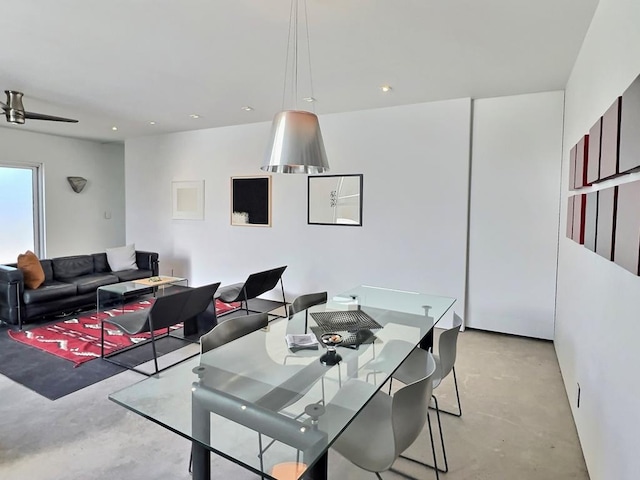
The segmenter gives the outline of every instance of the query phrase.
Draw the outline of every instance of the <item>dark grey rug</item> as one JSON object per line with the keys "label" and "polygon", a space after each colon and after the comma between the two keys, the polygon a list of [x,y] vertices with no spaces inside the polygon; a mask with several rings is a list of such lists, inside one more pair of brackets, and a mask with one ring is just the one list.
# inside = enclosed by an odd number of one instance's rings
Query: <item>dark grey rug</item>
{"label": "dark grey rug", "polygon": [[[72,362],[13,340],[8,336],[9,327],[0,327],[0,373],[14,381],[51,400],[55,400],[126,370],[124,368],[105,361],[98,358],[75,367]],[[153,359],[150,343],[118,355],[118,361],[134,366]],[[165,336],[156,343],[159,356],[168,353],[184,346],[186,341]]]}

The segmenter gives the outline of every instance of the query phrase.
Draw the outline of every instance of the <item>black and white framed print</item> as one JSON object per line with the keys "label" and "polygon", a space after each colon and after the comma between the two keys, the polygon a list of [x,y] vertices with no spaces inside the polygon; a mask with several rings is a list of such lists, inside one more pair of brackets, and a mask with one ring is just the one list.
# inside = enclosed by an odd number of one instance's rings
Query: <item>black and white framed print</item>
{"label": "black and white framed print", "polygon": [[308,176],[308,224],[329,225],[362,226],[362,210],[363,174],[350,174],[343,175]]}
{"label": "black and white framed print", "polygon": [[243,177],[231,177],[231,225],[242,226],[271,226],[271,176],[243,176]]}

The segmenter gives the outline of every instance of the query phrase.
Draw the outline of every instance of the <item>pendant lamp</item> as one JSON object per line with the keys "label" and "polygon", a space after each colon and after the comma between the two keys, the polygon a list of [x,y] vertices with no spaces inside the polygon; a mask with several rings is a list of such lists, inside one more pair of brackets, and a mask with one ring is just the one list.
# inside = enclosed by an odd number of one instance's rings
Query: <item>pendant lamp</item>
{"label": "pendant lamp", "polygon": [[[276,114],[273,121],[270,141],[261,170],[277,173],[299,173],[314,174],[326,172],[329,168],[318,119],[314,113],[297,108],[298,93],[298,14],[300,1],[304,3],[304,12],[309,70],[310,96],[305,98],[313,100],[313,85],[311,79],[311,67],[306,0],[291,0],[289,33],[285,74],[282,111]],[[292,63],[291,76],[291,93],[294,109],[285,109],[285,100],[287,91],[288,69],[290,63]]]}

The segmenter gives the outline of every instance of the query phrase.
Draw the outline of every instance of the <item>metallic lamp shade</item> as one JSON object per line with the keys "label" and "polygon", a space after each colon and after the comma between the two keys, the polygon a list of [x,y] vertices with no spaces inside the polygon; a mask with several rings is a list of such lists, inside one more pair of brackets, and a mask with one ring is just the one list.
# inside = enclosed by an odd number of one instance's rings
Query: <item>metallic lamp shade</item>
{"label": "metallic lamp shade", "polygon": [[261,169],[269,172],[284,173],[321,173],[329,170],[329,167],[317,116],[311,112],[303,111],[293,111],[289,110],[280,112],[275,115],[272,126],[271,142],[268,147],[264,163]]}

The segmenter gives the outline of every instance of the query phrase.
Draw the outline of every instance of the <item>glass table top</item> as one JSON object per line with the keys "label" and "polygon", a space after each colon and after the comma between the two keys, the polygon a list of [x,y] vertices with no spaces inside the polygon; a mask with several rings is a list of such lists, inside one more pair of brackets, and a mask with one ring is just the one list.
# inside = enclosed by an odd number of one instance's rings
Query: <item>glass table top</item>
{"label": "glass table top", "polygon": [[98,287],[98,293],[104,292],[122,295],[148,289],[151,287],[161,287],[170,284],[185,283],[188,279],[179,277],[168,277],[162,277],[162,281],[155,284],[146,282],[150,279],[141,279],[137,281],[129,281],[105,285]]}
{"label": "glass table top", "polygon": [[[268,327],[231,342],[110,395],[111,400],[257,473],[269,473],[275,464],[300,461],[309,467],[315,463],[412,350],[452,306],[456,300],[451,298],[365,286],[360,286],[332,298],[326,303],[298,313],[291,319],[279,318],[269,323]],[[313,314],[323,312],[358,312],[373,319],[380,327],[360,329],[356,326],[344,331],[342,325],[336,327],[336,333],[357,339],[346,346],[335,346],[336,352],[342,359],[337,365],[326,365],[319,360],[328,351],[323,343],[315,349],[290,350],[285,340],[287,334],[313,333],[319,329]]]}

